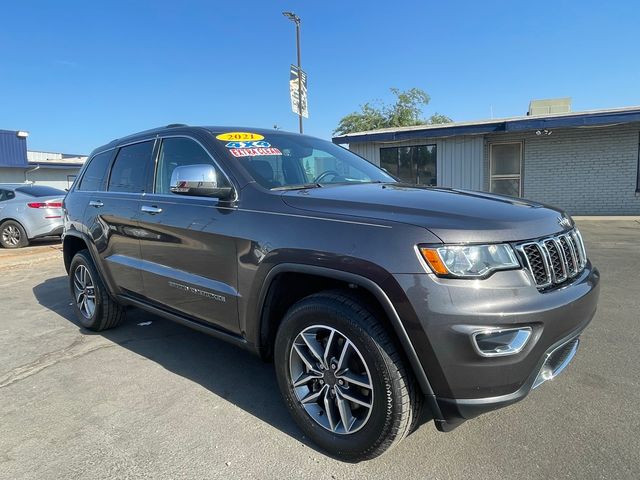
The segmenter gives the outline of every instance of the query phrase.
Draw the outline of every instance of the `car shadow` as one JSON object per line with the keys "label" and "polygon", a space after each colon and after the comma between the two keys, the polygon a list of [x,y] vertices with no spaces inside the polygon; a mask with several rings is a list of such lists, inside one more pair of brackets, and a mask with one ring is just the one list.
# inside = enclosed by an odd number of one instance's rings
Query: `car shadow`
{"label": "car shadow", "polygon": [[34,296],[40,304],[74,324],[82,335],[99,335],[162,366],[166,369],[198,384],[286,434],[324,455],[315,445],[306,439],[291,418],[281,398],[273,367],[247,351],[197,331],[138,309],[128,309],[125,321],[118,328],[101,332],[93,332],[82,327],[76,319],[69,294],[67,276],[48,279],[33,288]]}
{"label": "car shadow", "polygon": [[58,236],[48,236],[46,237],[41,237],[33,239],[30,240],[30,246],[43,246],[61,244],[61,238]]}

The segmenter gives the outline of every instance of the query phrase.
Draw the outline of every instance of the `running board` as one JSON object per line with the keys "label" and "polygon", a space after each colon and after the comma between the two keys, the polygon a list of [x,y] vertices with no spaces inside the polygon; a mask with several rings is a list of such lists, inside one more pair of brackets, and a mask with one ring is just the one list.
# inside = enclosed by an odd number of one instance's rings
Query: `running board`
{"label": "running board", "polygon": [[225,341],[236,345],[244,349],[254,351],[251,345],[243,337],[203,323],[199,321],[182,316],[140,300],[128,295],[118,295],[118,300],[124,304],[137,307],[148,312],[199,331]]}

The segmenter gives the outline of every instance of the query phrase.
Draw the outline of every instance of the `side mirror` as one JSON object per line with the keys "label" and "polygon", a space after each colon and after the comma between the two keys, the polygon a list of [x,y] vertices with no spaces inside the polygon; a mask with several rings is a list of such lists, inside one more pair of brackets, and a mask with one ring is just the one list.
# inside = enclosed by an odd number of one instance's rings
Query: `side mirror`
{"label": "side mirror", "polygon": [[179,166],[174,169],[171,176],[170,185],[170,191],[175,194],[193,196],[206,196],[225,200],[230,198],[233,191],[231,186],[219,185],[216,169],[212,165],[206,164],[195,164],[193,165]]}

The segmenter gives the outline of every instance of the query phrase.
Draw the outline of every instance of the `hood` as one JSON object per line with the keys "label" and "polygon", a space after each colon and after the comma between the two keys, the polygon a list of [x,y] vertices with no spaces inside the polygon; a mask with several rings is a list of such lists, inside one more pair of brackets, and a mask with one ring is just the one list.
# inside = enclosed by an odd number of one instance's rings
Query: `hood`
{"label": "hood", "polygon": [[565,215],[562,211],[538,203],[481,192],[397,184],[351,184],[284,192],[282,196],[283,201],[290,206],[305,211],[351,216],[405,223],[426,228],[446,243],[491,242],[520,241],[558,233],[564,229],[559,222]]}

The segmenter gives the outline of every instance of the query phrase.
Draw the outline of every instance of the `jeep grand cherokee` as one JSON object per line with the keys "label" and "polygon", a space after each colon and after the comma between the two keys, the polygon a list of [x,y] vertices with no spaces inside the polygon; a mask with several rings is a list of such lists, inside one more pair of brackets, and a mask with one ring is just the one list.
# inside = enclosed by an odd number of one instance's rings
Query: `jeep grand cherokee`
{"label": "jeep grand cherokee", "polygon": [[595,314],[600,276],[587,257],[582,239],[571,218],[559,210],[533,202],[478,192],[403,184],[368,161],[332,143],[307,136],[270,130],[172,125],[112,141],[94,151],[64,201],[64,261],[78,319],[85,328],[99,331],[117,326],[131,305],[229,341],[274,362],[279,387],[288,409],[304,433],[329,453],[350,462],[375,457],[393,446],[419,425],[421,418],[432,418],[439,431],[449,431],[465,420],[523,399],[531,390],[560,373],[575,355],[580,334]]}

